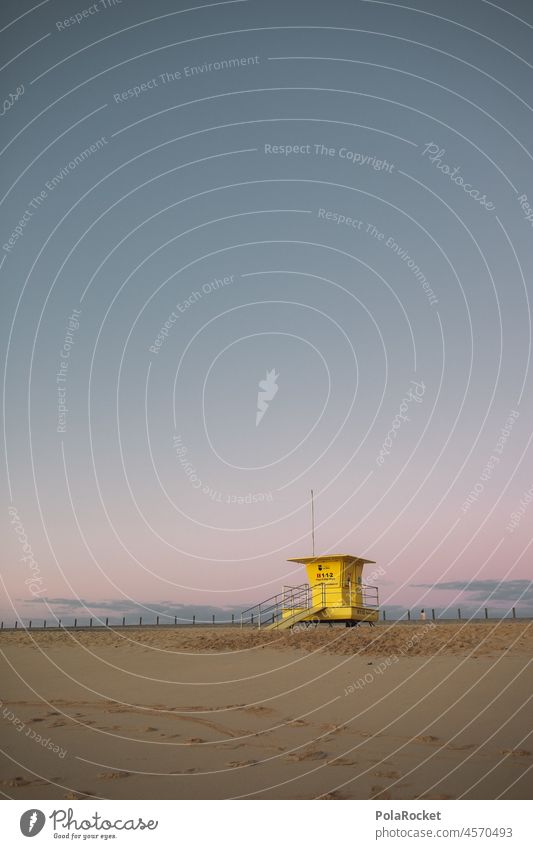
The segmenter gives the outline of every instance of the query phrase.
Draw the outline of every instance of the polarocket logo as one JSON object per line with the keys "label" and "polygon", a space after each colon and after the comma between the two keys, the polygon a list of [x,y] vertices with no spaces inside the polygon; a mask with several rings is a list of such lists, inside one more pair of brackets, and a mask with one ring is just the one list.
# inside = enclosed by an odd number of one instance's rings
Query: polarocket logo
{"label": "polarocket logo", "polygon": [[41,811],[37,809],[30,809],[22,814],[20,821],[20,828],[23,835],[28,837],[32,837],[36,835],[41,831],[45,824],[46,820],[45,814]]}
{"label": "polarocket logo", "polygon": [[277,380],[279,376],[274,369],[266,372],[266,378],[258,382],[259,389],[257,399],[256,428],[258,426],[268,408],[270,400],[272,401],[278,390]]}

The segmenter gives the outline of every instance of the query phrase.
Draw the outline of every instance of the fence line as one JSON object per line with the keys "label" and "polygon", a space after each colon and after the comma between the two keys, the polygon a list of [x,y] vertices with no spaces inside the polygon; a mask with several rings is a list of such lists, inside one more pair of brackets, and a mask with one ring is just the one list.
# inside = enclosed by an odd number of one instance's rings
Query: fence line
{"label": "fence line", "polygon": [[[130,622],[126,622],[126,617],[122,617],[121,623],[109,624],[109,617],[99,620],[94,617],[89,619],[89,624],[78,624],[78,619],[74,618],[73,623],[69,625],[58,618],[54,621],[42,620],[42,625],[36,624],[35,620],[29,620],[28,626],[17,620],[12,627],[0,621],[0,631],[25,630],[80,630],[104,628],[111,629],[145,627],[150,628],[217,627],[236,626],[235,614],[231,614],[231,619],[224,619],[216,621],[216,615],[212,614],[211,619],[198,620],[194,614],[191,619],[182,619],[176,616],[168,616],[169,622],[160,622],[161,616],[156,616],[155,622],[143,622],[143,616]],[[463,616],[461,608],[457,608],[457,617],[439,617],[438,612],[435,608],[427,609],[426,617],[413,616],[411,610],[406,610],[405,614],[387,620],[387,609],[382,609],[382,621],[417,624],[430,618],[434,621],[448,622],[490,620],[489,608],[483,607],[483,614],[479,615],[481,608],[477,611],[475,616]],[[492,621],[519,620],[530,620],[532,616],[518,616],[516,607],[512,607],[502,615],[498,615],[499,611],[493,611],[496,615],[492,616]]]}

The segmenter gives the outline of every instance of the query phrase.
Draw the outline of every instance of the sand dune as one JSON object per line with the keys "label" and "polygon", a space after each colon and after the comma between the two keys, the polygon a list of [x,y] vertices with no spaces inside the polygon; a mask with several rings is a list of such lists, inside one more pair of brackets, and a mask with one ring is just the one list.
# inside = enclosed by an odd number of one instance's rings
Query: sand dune
{"label": "sand dune", "polygon": [[333,654],[372,654],[395,653],[404,655],[463,654],[475,648],[478,655],[501,651],[533,653],[533,623],[526,620],[491,620],[472,622],[442,622],[381,623],[372,629],[363,623],[357,629],[329,628],[324,626],[284,632],[235,627],[195,627],[159,628],[153,627],[99,628],[74,630],[38,629],[0,632],[0,647],[18,645],[32,645],[34,641],[40,646],[60,646],[74,648],[79,645],[90,647],[106,646],[118,648],[133,644],[137,649],[143,646],[174,651],[214,652],[247,650],[264,646],[275,649],[300,649],[309,651],[318,648]]}

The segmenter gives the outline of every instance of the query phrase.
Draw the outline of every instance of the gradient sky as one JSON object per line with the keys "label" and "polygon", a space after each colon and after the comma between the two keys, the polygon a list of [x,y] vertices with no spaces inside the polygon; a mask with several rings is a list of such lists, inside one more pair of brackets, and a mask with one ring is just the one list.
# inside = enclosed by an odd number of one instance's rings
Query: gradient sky
{"label": "gradient sky", "polygon": [[[532,9],[527,1],[433,0],[408,7],[392,2],[261,2],[257,0],[206,4],[124,1],[106,7],[50,0],[37,6],[13,1],[2,3],[1,235],[4,437],[2,619],[186,611],[237,610],[306,578],[287,558],[311,553],[309,491],[315,490],[317,553],[344,551],[377,561],[382,602],[386,608],[511,606],[533,613],[530,548],[533,511],[531,332],[530,300],[533,258]],[[277,391],[257,425],[258,384],[274,369]]]}

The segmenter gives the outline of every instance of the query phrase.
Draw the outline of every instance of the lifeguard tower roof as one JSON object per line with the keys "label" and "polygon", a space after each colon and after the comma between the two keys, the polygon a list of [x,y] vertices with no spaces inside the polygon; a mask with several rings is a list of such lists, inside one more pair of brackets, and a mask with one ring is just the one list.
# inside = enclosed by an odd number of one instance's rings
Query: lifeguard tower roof
{"label": "lifeguard tower roof", "polygon": [[372,564],[376,562],[374,561],[352,555],[342,554],[332,554],[328,555],[296,558],[289,558],[287,562],[295,562],[303,564],[321,563],[329,561],[349,561],[353,562],[355,561],[362,564]]}

